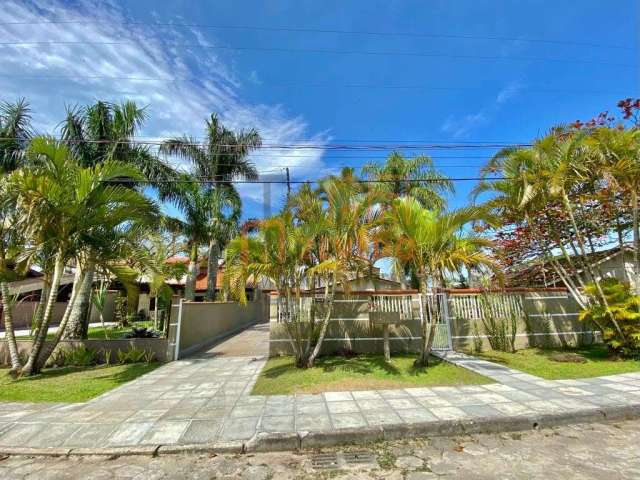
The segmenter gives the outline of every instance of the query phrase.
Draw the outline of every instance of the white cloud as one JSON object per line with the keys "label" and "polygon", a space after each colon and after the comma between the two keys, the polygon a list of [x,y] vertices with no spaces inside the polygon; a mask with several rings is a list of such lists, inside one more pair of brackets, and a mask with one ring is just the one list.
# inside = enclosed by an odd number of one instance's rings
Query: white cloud
{"label": "white cloud", "polygon": [[[36,42],[59,41],[74,43],[68,44],[27,46],[0,45],[0,62],[4,76],[0,75],[0,90],[4,101],[26,96],[33,108],[36,128],[50,133],[63,117],[65,104],[85,104],[100,99],[115,101],[127,98],[148,106],[150,116],[141,136],[158,138],[185,134],[202,138],[204,121],[212,112],[217,112],[226,125],[235,129],[257,128],[267,144],[324,144],[329,140],[325,132],[311,134],[304,118],[288,113],[282,105],[252,104],[244,100],[239,92],[243,84],[234,71],[209,50],[171,46],[165,43],[213,45],[215,40],[196,29],[163,27],[161,32],[149,26],[123,25],[128,19],[116,3],[93,0],[81,0],[70,6],[60,1],[10,0],[3,5],[3,22],[24,24],[0,25],[0,37],[3,41]],[[313,175],[325,167],[322,161],[323,149],[290,149],[286,150],[262,150],[253,156],[259,170],[286,164],[301,166],[295,173]],[[39,24],[30,26],[29,22],[75,20],[93,19],[100,23]],[[250,86],[260,81],[257,72],[251,72],[244,80]],[[253,195],[254,189],[241,188],[241,192],[259,202],[262,195]],[[93,45],[82,42],[127,42],[123,45]]]}
{"label": "white cloud", "polygon": [[481,108],[477,112],[471,113],[458,117],[451,115],[448,116],[441,127],[441,131],[448,134],[455,139],[459,139],[468,138],[472,131],[487,124],[491,121],[504,105],[518,96],[523,87],[521,83],[517,81],[513,81],[508,84],[499,91],[496,96],[494,101],[490,104]]}

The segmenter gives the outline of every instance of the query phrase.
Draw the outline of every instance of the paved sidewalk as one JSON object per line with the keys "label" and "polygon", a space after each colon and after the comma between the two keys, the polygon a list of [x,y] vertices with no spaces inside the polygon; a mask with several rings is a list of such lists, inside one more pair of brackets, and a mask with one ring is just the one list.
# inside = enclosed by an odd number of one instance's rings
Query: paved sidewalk
{"label": "paved sidewalk", "polygon": [[299,480],[304,479],[363,480],[403,480],[458,479],[491,480],[496,478],[537,480],[560,479],[635,479],[640,471],[640,457],[637,450],[640,439],[640,420],[610,424],[571,425],[523,433],[464,435],[453,438],[406,439],[355,447],[301,452],[293,455],[289,452],[258,453],[250,455],[221,454],[217,455],[205,454],[107,457],[103,456],[39,457],[14,456],[0,461],[0,478],[13,480],[42,479],[54,480],[71,479],[93,480],[116,479],[146,480],[153,479]]}
{"label": "paved sidewalk", "polygon": [[[162,445],[216,444],[240,451],[257,438],[274,433],[278,442],[273,448],[293,448],[297,445],[309,446],[314,433],[336,441],[348,439],[376,440],[406,433],[406,427],[416,427],[418,432],[455,432],[456,425],[466,431],[483,422],[490,424],[514,422],[530,429],[540,415],[597,415],[601,408],[640,407],[640,372],[591,379],[550,381],[460,354],[449,353],[443,356],[448,360],[494,379],[499,383],[473,386],[420,388],[371,391],[333,392],[315,395],[252,396],[251,390],[266,361],[262,356],[229,356],[226,342],[197,356],[171,363],[84,404],[0,404],[0,451],[13,447],[59,447],[71,449],[123,447],[148,447],[152,449]],[[239,348],[242,338],[241,334],[227,341]],[[246,334],[260,337],[260,331],[254,330]]]}

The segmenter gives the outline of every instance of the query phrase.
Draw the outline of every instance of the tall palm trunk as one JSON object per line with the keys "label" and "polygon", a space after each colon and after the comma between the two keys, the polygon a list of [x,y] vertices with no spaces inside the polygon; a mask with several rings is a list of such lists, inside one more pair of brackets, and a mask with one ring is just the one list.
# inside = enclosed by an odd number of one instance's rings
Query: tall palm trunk
{"label": "tall palm trunk", "polygon": [[573,228],[580,251],[580,257],[582,261],[584,270],[585,269],[594,285],[599,299],[602,305],[605,309],[608,317],[623,342],[625,342],[626,338],[610,307],[601,285],[600,280],[596,275],[586,255],[586,251],[584,241],[581,233],[579,229],[568,197],[566,193],[563,193],[562,199],[564,208],[567,212]]}
{"label": "tall palm trunk", "polygon": [[77,291],[76,299],[71,308],[67,327],[63,333],[63,338],[72,339],[81,339],[86,338],[88,331],[89,311],[91,296],[91,288],[93,284],[93,279],[95,271],[95,262],[89,261],[81,271],[81,275],[75,288]]}
{"label": "tall palm trunk", "polygon": [[[38,358],[36,364],[36,372],[43,368],[49,358],[63,337],[70,321],[71,314],[77,307],[80,298],[81,288],[72,289],[72,293],[58,328],[56,334],[48,347],[43,349]],[[79,286],[83,285],[89,272],[85,271],[81,273],[78,282]]]}
{"label": "tall palm trunk", "polygon": [[207,287],[206,299],[209,301],[214,301],[217,287],[217,282],[218,260],[220,256],[220,249],[218,243],[215,239],[209,241],[208,254]]}
{"label": "tall palm trunk", "polygon": [[35,333],[35,338],[27,362],[21,372],[23,376],[28,376],[39,373],[37,361],[44,346],[53,309],[53,306],[56,300],[60,283],[64,268],[64,261],[61,251],[56,256],[54,267],[54,271],[49,293],[40,324]]}
{"label": "tall palm trunk", "polygon": [[195,299],[195,293],[196,283],[198,272],[198,258],[197,245],[192,243],[189,259],[189,263],[186,281],[185,284],[185,300],[192,301]]}
{"label": "tall palm trunk", "polygon": [[421,324],[422,329],[421,350],[420,356],[414,361],[414,366],[420,368],[428,366],[429,359],[437,327],[436,320],[431,313],[433,313],[430,305],[428,288],[426,274],[420,280],[421,303],[422,303],[423,318]]}
{"label": "tall palm trunk", "polygon": [[[632,215],[634,255],[634,289],[636,294],[640,294],[640,246],[639,215],[638,194],[635,188],[631,188]],[[624,251],[621,256],[624,258]]]}
{"label": "tall palm trunk", "polygon": [[2,281],[0,284],[2,299],[2,305],[5,328],[5,338],[9,352],[11,364],[11,372],[18,372],[22,366],[20,360],[13,326],[12,307],[9,290],[7,282]]}
{"label": "tall palm trunk", "polygon": [[336,277],[334,273],[332,280],[328,301],[326,302],[327,308],[320,330],[317,342],[312,352],[307,361],[307,367],[312,368],[316,360],[320,353],[332,312],[334,302]]}

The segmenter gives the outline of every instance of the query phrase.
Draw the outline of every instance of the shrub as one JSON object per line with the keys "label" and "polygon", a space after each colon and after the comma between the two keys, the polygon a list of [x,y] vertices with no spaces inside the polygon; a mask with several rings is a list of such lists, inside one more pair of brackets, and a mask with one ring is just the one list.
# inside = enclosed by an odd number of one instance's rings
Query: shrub
{"label": "shrub", "polygon": [[83,346],[72,348],[58,348],[50,358],[48,362],[49,366],[55,366],[59,367],[66,366],[90,366],[98,364],[98,351]]}
{"label": "shrub", "polygon": [[593,300],[589,308],[581,312],[579,317],[581,321],[591,321],[596,324],[602,333],[602,338],[609,348],[610,353],[621,356],[637,356],[640,352],[640,296],[631,293],[629,285],[614,278],[608,278],[601,281],[600,284],[609,308],[602,305],[603,302],[596,302],[598,293],[594,284],[588,284],[585,290],[588,296]]}
{"label": "shrub", "polygon": [[148,329],[145,327],[138,328],[134,326],[130,332],[123,334],[124,338],[156,338],[160,337],[160,333],[151,329]]}
{"label": "shrub", "polygon": [[511,353],[516,352],[515,343],[517,331],[517,323],[519,318],[517,314],[512,312],[506,317],[499,314],[498,302],[502,301],[501,297],[485,291],[480,295],[479,302],[481,313],[481,320],[490,345],[493,350],[501,351]]}
{"label": "shrub", "polygon": [[149,363],[153,361],[155,357],[155,353],[151,350],[147,350],[131,346],[129,350],[118,350],[117,355],[118,363],[122,364],[137,363],[143,362]]}

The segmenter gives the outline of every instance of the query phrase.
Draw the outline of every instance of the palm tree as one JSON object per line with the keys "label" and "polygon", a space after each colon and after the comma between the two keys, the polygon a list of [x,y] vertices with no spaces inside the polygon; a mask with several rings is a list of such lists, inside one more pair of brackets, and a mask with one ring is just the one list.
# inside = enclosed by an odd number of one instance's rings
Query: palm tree
{"label": "palm tree", "polygon": [[[170,302],[173,292],[171,288],[167,285],[167,281],[174,279],[178,280],[186,274],[186,268],[184,264],[178,263],[170,263],[166,261],[176,253],[175,249],[161,236],[156,234],[151,236],[148,247],[146,245],[144,255],[136,254],[136,260],[140,265],[140,273],[149,278],[150,292],[155,299],[154,306],[154,325],[156,329],[160,328],[159,322],[160,300],[167,304]],[[163,330],[166,330],[167,325],[165,323]]]}
{"label": "palm tree", "polygon": [[389,202],[396,198],[411,196],[420,202],[424,207],[434,209],[443,209],[446,205],[446,201],[443,196],[454,191],[453,184],[446,176],[435,169],[431,158],[425,155],[420,155],[413,158],[407,158],[398,152],[392,152],[383,165],[373,164],[366,165],[362,170],[368,179],[380,182],[374,184],[374,188],[386,194]]}
{"label": "palm tree", "polygon": [[618,190],[622,190],[624,196],[628,198],[632,221],[632,234],[634,249],[634,269],[636,294],[640,294],[640,212],[638,194],[640,187],[640,129],[621,129],[599,128],[594,131],[585,140],[590,152],[596,159],[596,167],[602,170],[608,180]]}
{"label": "palm tree", "polygon": [[[578,290],[586,287],[581,274],[571,275],[554,257],[549,246],[549,241],[537,227],[535,217],[544,215],[552,204],[558,205],[566,219],[553,225],[550,233],[567,264],[573,272],[577,273],[578,269],[572,266],[575,259],[596,292],[600,303],[608,313],[612,324],[624,343],[624,335],[608,306],[608,302],[601,285],[602,276],[590,254],[595,252],[588,230],[578,215],[584,210],[582,197],[585,192],[602,185],[603,173],[601,166],[594,159],[587,142],[590,132],[573,132],[557,128],[550,134],[535,141],[532,147],[508,149],[498,154],[489,165],[488,170],[502,170],[507,180],[497,185],[512,196],[490,200],[495,204],[500,201],[503,207],[517,205],[527,223],[531,225],[539,243],[559,275],[582,307],[586,306]],[[475,191],[490,190],[486,183]]]}
{"label": "palm tree", "polygon": [[[422,322],[422,332],[421,353],[415,364],[420,367],[428,365],[428,361],[436,331],[437,311],[428,303],[438,288],[443,287],[446,274],[466,269],[497,269],[494,260],[485,253],[484,249],[492,245],[490,241],[464,229],[469,223],[483,219],[487,221],[491,220],[482,208],[470,207],[448,212],[424,208],[416,199],[409,197],[394,199],[390,209],[385,212],[377,238],[383,245],[383,254],[395,260],[415,272],[419,279],[422,307],[425,317]],[[430,317],[430,312],[434,312],[434,316]]]}
{"label": "palm tree", "polygon": [[225,271],[224,282],[231,295],[242,303],[246,303],[246,282],[252,276],[256,282],[263,278],[270,279],[278,292],[277,300],[280,317],[287,331],[297,368],[306,367],[310,348],[308,339],[312,333],[308,326],[308,313],[304,306],[303,291],[313,276],[309,263],[317,231],[314,225],[307,223],[296,225],[290,211],[285,211],[280,215],[261,221],[256,235],[240,235],[230,242],[225,252]]}
{"label": "palm tree", "polygon": [[[124,177],[142,181],[143,177],[134,167],[115,161],[107,161],[91,167],[82,167],[69,148],[64,144],[45,137],[33,138],[27,154],[33,167],[15,171],[9,180],[17,211],[17,221],[14,228],[26,237],[29,248],[27,253],[34,254],[41,250],[51,254],[53,264],[50,289],[27,362],[22,369],[22,374],[27,376],[39,372],[52,350],[42,352],[61,277],[69,260],[78,256],[79,252],[94,251],[101,252],[110,245],[111,239],[119,236],[133,224],[152,221],[155,213],[155,207],[152,202],[136,191],[114,182]],[[72,294],[53,343],[53,349],[61,338],[79,294],[77,287]],[[87,274],[86,270],[77,275],[77,285],[82,285]]]}
{"label": "palm tree", "polygon": [[[175,171],[152,154],[148,146],[136,144],[134,138],[147,119],[146,109],[138,107],[134,102],[128,101],[118,104],[100,101],[92,105],[68,108],[61,128],[62,138],[81,166],[86,167],[96,166],[107,161],[118,161],[135,167],[143,176],[140,180],[152,182],[161,191],[173,189],[173,185],[166,181],[174,179]],[[76,260],[77,268],[87,272],[85,283],[81,285],[73,284],[78,291],[78,301],[71,314],[65,337],[73,339],[82,338],[86,335],[91,292],[96,266],[95,258],[87,252],[79,252],[80,256]]]}
{"label": "palm tree", "polygon": [[167,230],[185,237],[189,260],[185,288],[184,299],[193,301],[195,297],[196,282],[199,271],[199,252],[200,246],[208,242],[210,233],[210,226],[209,222],[211,210],[211,199],[208,191],[201,188],[200,183],[188,174],[182,174],[174,192],[169,195],[161,194],[161,199],[172,201],[182,213],[182,218],[165,217],[164,222]]}
{"label": "palm tree", "polygon": [[312,216],[307,220],[319,228],[317,258],[317,263],[311,271],[322,278],[324,285],[324,317],[320,323],[316,342],[307,360],[307,366],[312,367],[320,353],[331,315],[337,283],[342,282],[344,289],[348,288],[347,280],[350,274],[360,271],[369,264],[364,260],[372,246],[371,230],[379,213],[378,205],[382,199],[381,192],[375,190],[367,192],[350,169],[345,169],[340,177],[330,177],[320,182],[320,197],[325,206],[324,210],[318,211],[316,217]]}
{"label": "palm tree", "polygon": [[241,201],[237,191],[229,185],[221,185],[216,188],[208,192],[209,200],[210,204],[209,211],[210,218],[208,222],[209,238],[207,256],[208,261],[207,278],[207,288],[206,299],[214,302],[217,284],[218,260],[222,252],[231,239],[238,235],[239,231],[239,223],[241,212]]}
{"label": "palm tree", "polygon": [[[10,301],[8,282],[15,280],[21,269],[15,267],[20,264],[18,258],[23,240],[11,226],[15,223],[15,206],[10,194],[10,188],[7,182],[7,175],[23,165],[25,160],[24,153],[31,136],[31,118],[29,106],[23,98],[14,103],[0,103],[0,294],[2,298],[2,308],[5,327],[5,337],[8,347],[12,372],[20,369],[21,365],[14,333],[12,318],[12,305]],[[22,262],[22,270],[27,269],[27,264]]]}
{"label": "palm tree", "polygon": [[[239,215],[241,205],[239,197],[230,181],[234,177],[240,176],[248,180],[255,180],[258,176],[255,166],[247,159],[248,155],[262,144],[260,136],[255,129],[235,132],[224,126],[216,115],[212,114],[205,124],[206,141],[201,144],[194,138],[184,136],[168,140],[161,145],[160,152],[190,161],[193,175],[199,180],[214,182],[217,186],[208,185],[206,191],[220,189],[224,190],[213,195],[211,201],[210,234],[206,242],[208,246],[208,267],[207,300],[215,299],[216,283],[216,275],[220,254],[231,237],[225,234],[227,225],[235,228],[236,219]],[[229,209],[228,216],[224,211]]]}

